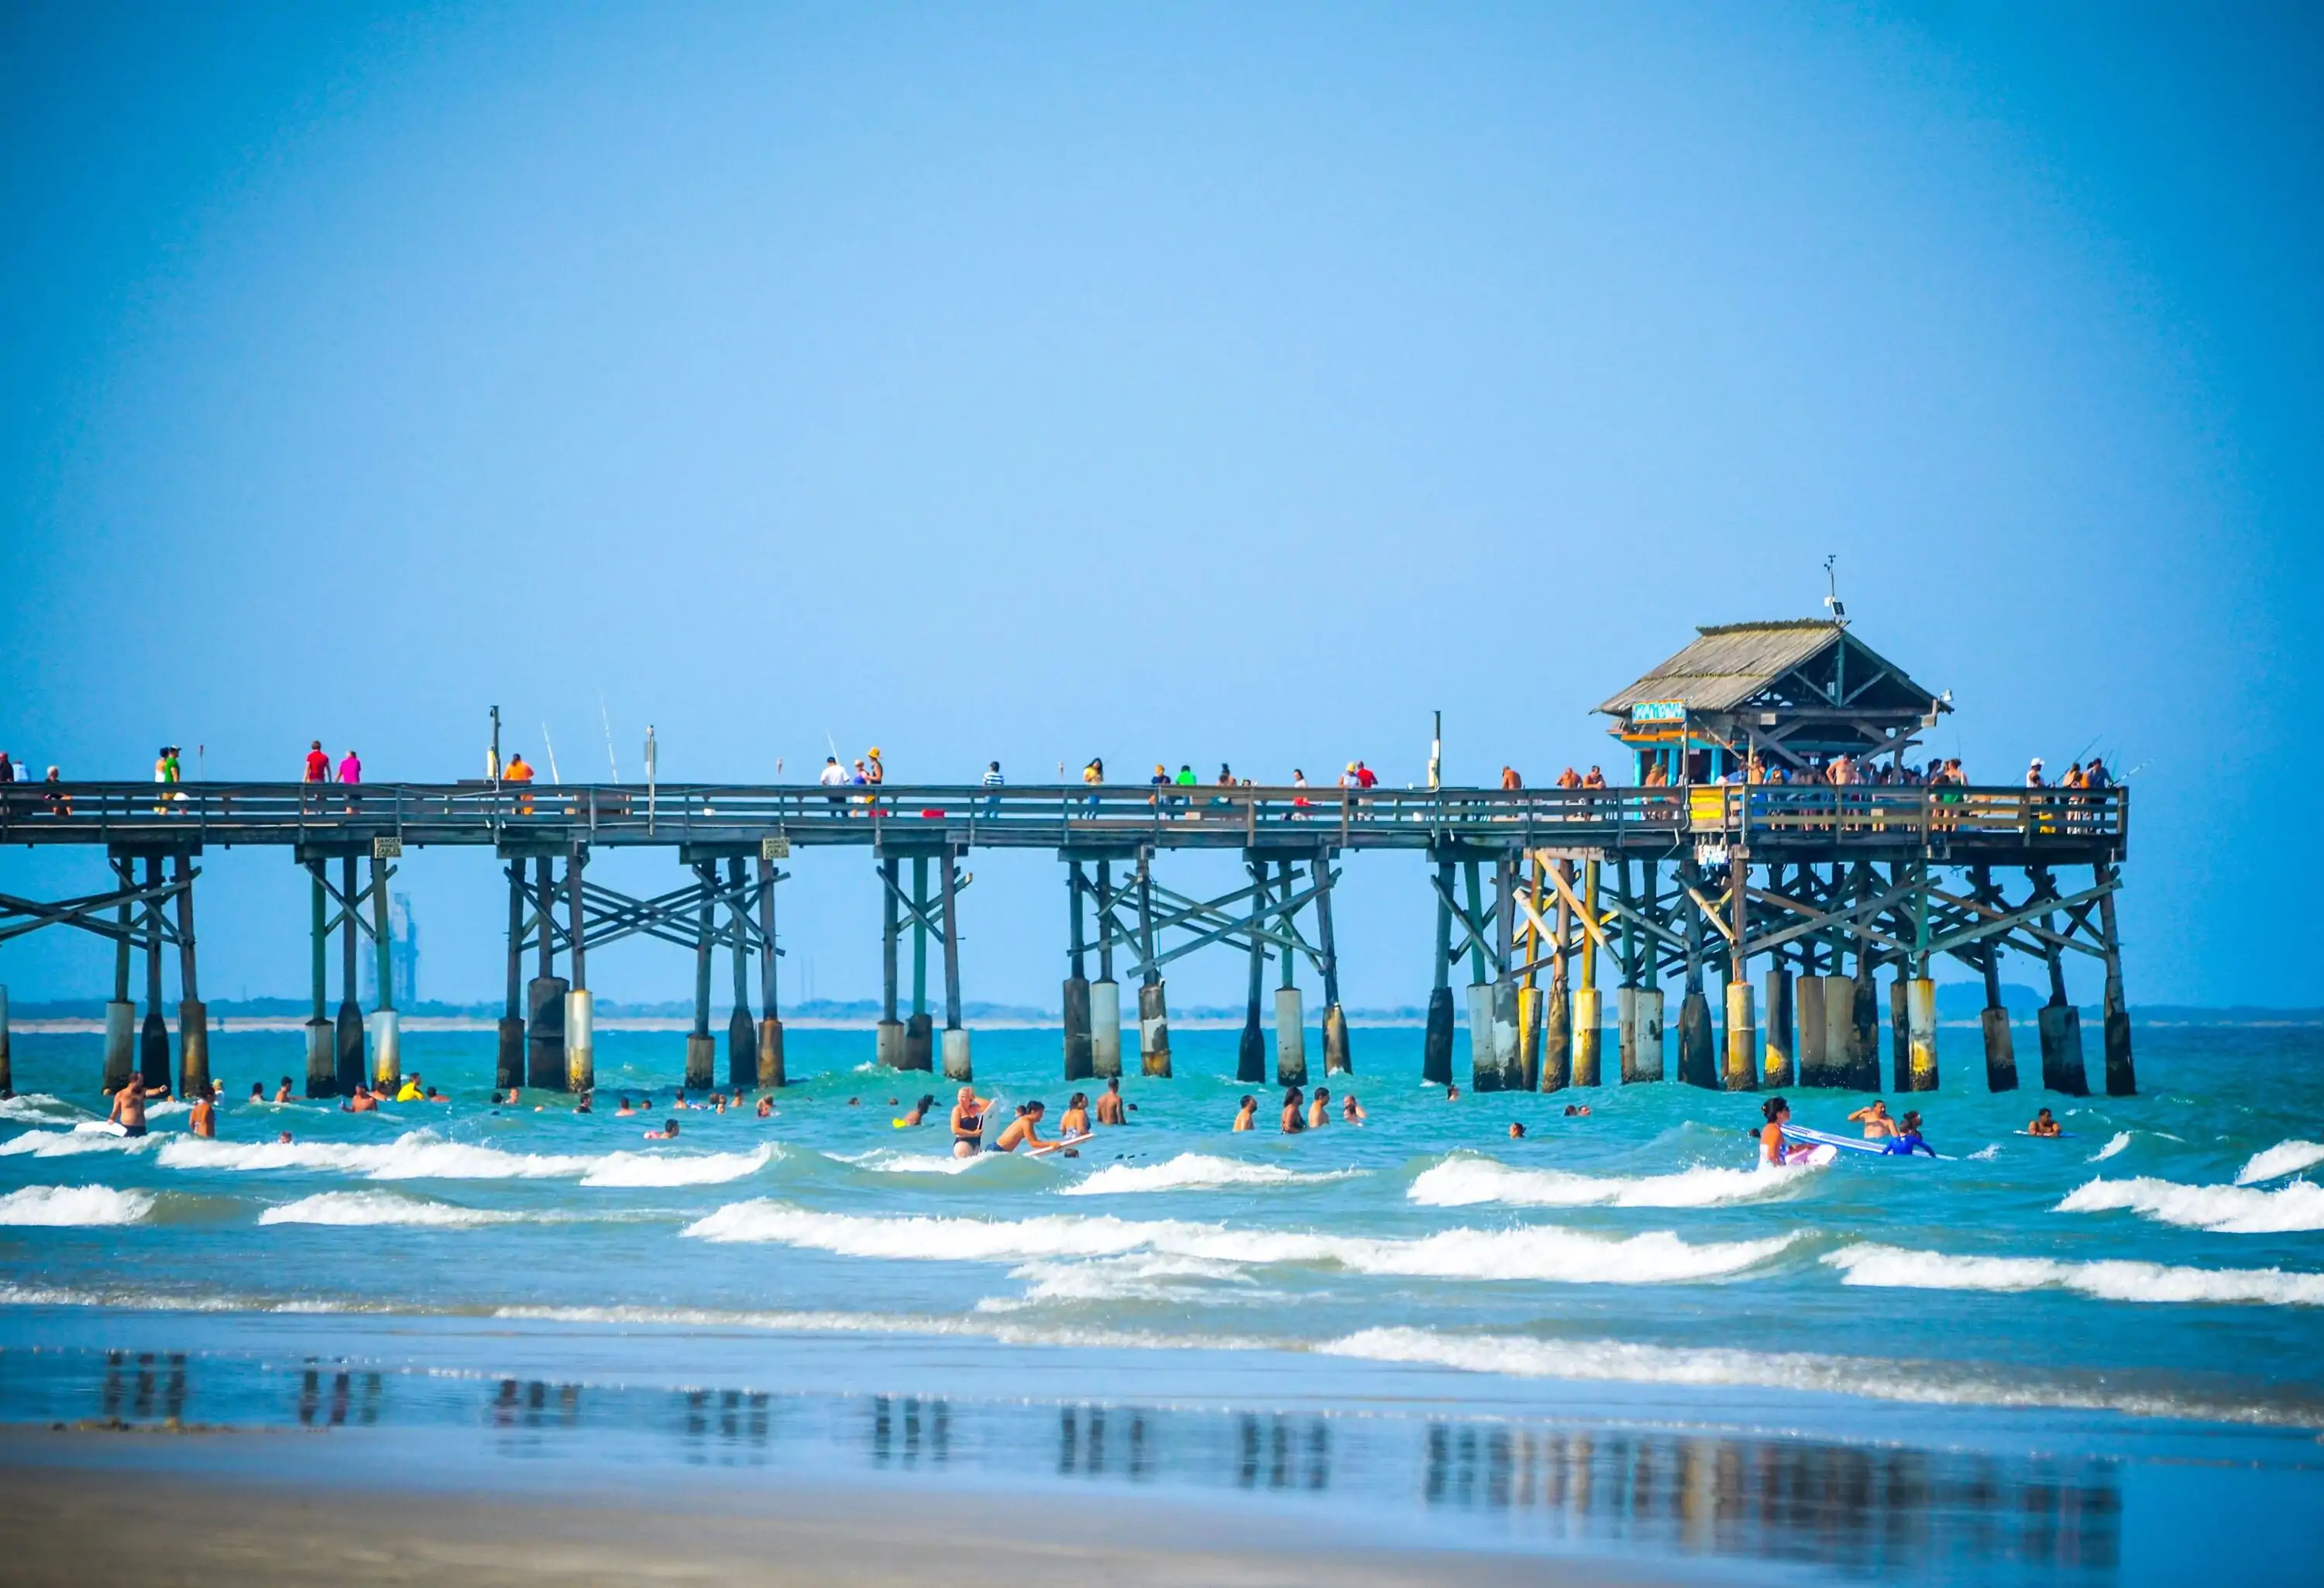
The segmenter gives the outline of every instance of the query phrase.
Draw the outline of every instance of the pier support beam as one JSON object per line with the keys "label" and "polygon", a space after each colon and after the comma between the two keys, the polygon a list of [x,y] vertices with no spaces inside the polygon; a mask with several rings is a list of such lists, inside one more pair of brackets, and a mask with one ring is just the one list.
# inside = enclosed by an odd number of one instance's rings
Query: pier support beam
{"label": "pier support beam", "polygon": [[[762,851],[756,863],[757,911],[760,928],[761,1005],[764,1012],[757,1026],[755,1083],[760,1089],[779,1089],[786,1084],[783,1029],[779,1015],[778,953],[774,892],[776,879],[772,859]],[[947,946],[947,976],[956,993],[956,963]],[[947,897],[946,916],[948,935],[952,911]]]}
{"label": "pier support beam", "polygon": [[559,1081],[567,1092],[585,1094],[594,1090],[594,1002],[586,980],[585,924],[585,870],[587,855],[586,845],[576,842],[568,846],[566,863],[566,900],[567,907],[570,988],[564,1001],[564,1067]]}
{"label": "pier support beam", "polygon": [[1150,1078],[1171,1078],[1172,1066],[1164,981],[1153,965],[1156,948],[1149,852],[1141,852],[1139,863],[1140,952],[1147,967],[1139,988],[1139,1003],[1142,1072]]}
{"label": "pier support beam", "polygon": [[2009,1014],[2003,1002],[1998,976],[1998,952],[1988,943],[1982,956],[1986,1002],[1980,1016],[1988,1090],[1996,1093],[2017,1090],[2019,1083]]}
{"label": "pier support beam", "polygon": [[336,1020],[336,1079],[341,1094],[349,1094],[366,1079],[364,1023],[357,995],[359,952],[359,917],[356,857],[351,853],[341,857],[340,874],[341,998]]}
{"label": "pier support beam", "polygon": [[1247,860],[1247,867],[1253,880],[1252,919],[1254,928],[1249,946],[1246,1021],[1239,1041],[1237,1066],[1238,1084],[1263,1085],[1266,1079],[1265,1048],[1261,1018],[1261,1000],[1266,956],[1264,941],[1257,929],[1269,901],[1269,888],[1265,863]]}
{"label": "pier support beam", "polygon": [[7,987],[0,983],[0,1098],[13,1097],[13,1065],[9,1029]]}
{"label": "pier support beam", "polygon": [[728,1029],[729,1086],[738,1094],[757,1084],[759,1066],[757,1022],[752,1018],[750,992],[749,910],[745,891],[745,860],[737,854],[727,859],[728,909],[733,937],[731,947],[731,974],[733,1004]]}
{"label": "pier support beam", "polygon": [[[1789,1084],[1810,1088],[1831,1086],[1828,1039],[1829,1034],[1826,998],[1830,979],[1811,970],[1798,977],[1794,986],[1797,1029],[1796,1079]],[[1773,995],[1771,991],[1771,1023]]]}
{"label": "pier support beam", "polygon": [[1577,946],[1580,971],[1579,984],[1573,992],[1570,1016],[1572,1037],[1572,1083],[1577,1086],[1597,1087],[1601,1085],[1602,1020],[1600,992],[1596,978],[1598,953],[1597,931],[1601,919],[1599,898],[1600,863],[1593,859],[1584,863],[1582,900],[1588,919]]}
{"label": "pier support beam", "polygon": [[[1280,951],[1284,974],[1274,1002],[1276,1026],[1276,1085],[1282,1087],[1308,1085],[1304,1028],[1304,1001],[1296,982],[1297,956],[1287,946]],[[1293,901],[1296,897],[1296,884],[1291,862],[1286,861],[1278,865],[1277,882],[1283,907],[1277,919],[1286,937],[1295,937]],[[1260,922],[1254,917],[1253,927],[1257,930]]]}
{"label": "pier support beam", "polygon": [[327,893],[320,859],[308,862],[311,882],[310,969],[310,1016],[305,1027],[306,1076],[305,1092],[309,1099],[327,1099],[338,1094],[332,1026],[327,1013]]}
{"label": "pier support beam", "polygon": [[1063,1078],[1068,1082],[1091,1079],[1094,1071],[1089,983],[1086,974],[1086,948],[1084,912],[1084,879],[1080,861],[1068,862],[1069,917],[1069,974],[1063,989],[1064,1054]]}
{"label": "pier support beam", "polygon": [[[1700,903],[1686,910],[1685,977],[1679,1024],[1679,1078],[1683,1083],[1708,1089],[1720,1088],[1720,1068],[1716,1060],[1708,1002],[1703,990],[1703,937],[1705,918]],[[1699,895],[1702,881],[1699,870],[1689,862],[1682,865],[1681,877],[1685,888]]]}
{"label": "pier support beam", "polygon": [[1794,1057],[1794,974],[1785,967],[1779,955],[1764,976],[1766,1034],[1763,1053],[1762,1084],[1769,1090],[1787,1089],[1798,1084]]}
{"label": "pier support beam", "polygon": [[[2044,914],[2043,921],[2050,999],[2036,1018],[2045,1088],[2075,1097],[2089,1094],[2082,1048],[2079,1010],[2069,1002],[2065,987],[2061,950],[2056,940],[2053,915]],[[2034,873],[2034,889],[2054,894],[2054,887],[2045,871]]]}
{"label": "pier support beam", "polygon": [[1934,981],[1923,976],[1916,976],[1904,983],[1907,1018],[1908,1074],[1912,1091],[1933,1093],[1939,1089],[1939,1076]]}
{"label": "pier support beam", "polygon": [[715,863],[698,862],[694,868],[700,891],[696,926],[696,972],[693,1020],[687,1041],[681,1086],[687,1090],[708,1090],[715,1084],[715,1042],[709,1027],[713,947],[715,939],[716,875]]}
{"label": "pier support beam", "polygon": [[[194,873],[189,856],[181,853],[175,859],[175,878],[180,888],[177,899],[177,920],[180,970],[179,1096],[190,1100],[207,1091],[210,1082],[206,1009],[198,992],[192,884]],[[5,992],[0,992],[0,1094],[7,1088],[5,1045]]]}
{"label": "pier support beam", "polygon": [[933,1020],[927,1006],[927,918],[931,903],[928,888],[928,856],[917,854],[912,857],[912,1009],[905,1026],[900,1068],[927,1072],[933,1069]]}
{"label": "pier support beam", "polygon": [[940,896],[942,907],[945,1022],[941,1046],[942,1074],[948,1079],[964,1084],[973,1078],[970,1036],[963,1022],[961,972],[958,953],[960,939],[956,906],[959,881],[954,854],[948,848],[941,858]]}
{"label": "pier support beam", "polygon": [[566,999],[570,988],[568,982],[554,974],[556,886],[551,858],[544,855],[535,858],[532,900],[539,933],[537,939],[537,973],[528,987],[528,1088],[561,1091],[566,1082],[565,1041]]}
{"label": "pier support beam", "polygon": [[875,1061],[881,1066],[892,1069],[907,1068],[903,1025],[899,1018],[899,862],[891,856],[880,862],[882,882],[882,1015],[875,1029]]}
{"label": "pier support beam", "polygon": [[1341,1003],[1335,939],[1331,900],[1333,880],[1329,848],[1319,851],[1314,867],[1316,919],[1323,983],[1322,1036],[1326,1076],[1352,1073],[1352,1061],[1346,1020]]}
{"label": "pier support beam", "polygon": [[1091,988],[1092,1033],[1092,1076],[1097,1079],[1118,1078],[1121,1073],[1121,1026],[1120,988],[1113,976],[1113,897],[1111,862],[1102,858],[1096,862],[1095,881],[1099,943],[1099,976]]}
{"label": "pier support beam", "polygon": [[2102,1011],[2104,1073],[2107,1094],[2111,1096],[2135,1095],[2136,1085],[2130,1026],[2123,978],[2114,889],[2115,874],[2111,866],[2094,866],[2094,881],[2107,889],[2098,900],[2105,971]]}
{"label": "pier support beam", "polygon": [[1889,1008],[1890,1020],[1891,1086],[1895,1093],[1907,1093],[1914,1089],[1912,1067],[1909,1018],[1910,972],[1900,963],[1890,986]]}
{"label": "pier support beam", "polygon": [[[162,1012],[162,963],[163,932],[161,903],[149,900],[143,908],[145,930],[146,1011],[140,1032],[139,1067],[143,1083],[148,1091],[164,1091],[171,1086],[171,1068],[166,1020]],[[163,879],[161,857],[152,855],[146,860],[146,888],[158,891]]]}
{"label": "pier support beam", "polygon": [[392,944],[387,882],[391,868],[375,854],[371,862],[371,897],[375,977],[377,987],[376,1005],[370,1019],[372,1072],[375,1088],[383,1088],[392,1094],[401,1085],[400,1043],[400,1016],[394,1006],[392,951]]}
{"label": "pier support beam", "polygon": [[1454,1027],[1453,1002],[1449,984],[1451,949],[1451,912],[1449,900],[1453,881],[1452,864],[1440,863],[1436,867],[1436,927],[1433,969],[1433,982],[1424,1032],[1422,1080],[1429,1085],[1448,1085],[1452,1082],[1452,1048]]}
{"label": "pier support beam", "polygon": [[1753,992],[1748,972],[1749,864],[1744,850],[1736,848],[1729,864],[1730,930],[1732,937],[1724,996],[1725,1039],[1723,1085],[1728,1092],[1747,1092],[1758,1090],[1759,1043],[1754,1008]]}
{"label": "pier support beam", "polygon": [[504,1011],[498,1023],[494,1091],[521,1087],[524,1081],[525,1054],[522,963],[526,939],[522,860],[508,864],[509,899]]}

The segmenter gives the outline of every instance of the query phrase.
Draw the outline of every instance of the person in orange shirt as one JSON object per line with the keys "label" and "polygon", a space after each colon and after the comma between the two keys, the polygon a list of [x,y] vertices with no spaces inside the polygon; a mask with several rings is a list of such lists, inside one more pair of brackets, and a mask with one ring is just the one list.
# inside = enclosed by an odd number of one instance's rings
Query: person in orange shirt
{"label": "person in orange shirt", "polygon": [[[534,771],[524,760],[520,752],[512,752],[503,774],[503,781],[528,786],[534,779]],[[520,794],[516,814],[528,815],[532,813],[532,805],[528,789]]]}

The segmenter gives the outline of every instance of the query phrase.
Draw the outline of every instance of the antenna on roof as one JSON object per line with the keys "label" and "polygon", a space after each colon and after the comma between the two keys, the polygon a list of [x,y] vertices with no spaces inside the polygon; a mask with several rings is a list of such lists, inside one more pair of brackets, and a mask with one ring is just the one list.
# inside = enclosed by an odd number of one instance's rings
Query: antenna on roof
{"label": "antenna on roof", "polygon": [[1847,621],[1844,605],[1837,595],[1835,565],[1838,554],[1829,554],[1822,563],[1828,577],[1828,594],[1823,602],[1835,621],[1844,624]]}

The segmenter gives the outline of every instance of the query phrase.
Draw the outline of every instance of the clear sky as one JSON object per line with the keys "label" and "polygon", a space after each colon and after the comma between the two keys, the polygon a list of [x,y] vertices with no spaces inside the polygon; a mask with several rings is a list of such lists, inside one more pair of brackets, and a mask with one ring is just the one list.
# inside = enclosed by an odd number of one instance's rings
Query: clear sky
{"label": "clear sky", "polygon": [[[0,2],[0,748],[74,776],[146,776],[157,743],[182,742],[210,777],[290,777],[311,736],[391,779],[475,775],[492,703],[535,760],[550,734],[564,777],[631,776],[650,720],[668,780],[798,777],[878,743],[898,779],[968,780],[994,756],[1021,782],[1102,752],[1119,774],[1183,761],[1277,781],[1365,756],[1397,783],[1421,776],[1431,708],[1446,711],[1449,777],[1547,779],[1609,749],[1587,708],[1711,622],[1814,613],[1831,551],[1859,633],[1959,705],[1933,746],[1997,782],[2100,747],[2136,790],[2125,920],[2134,1002],[2324,1003],[2305,805],[2315,708],[2324,29],[2313,6],[1312,5],[123,5]],[[978,857],[963,943],[970,997],[1054,1003],[1063,966],[1063,869],[1046,857]],[[304,988],[303,880],[279,853],[209,856],[202,908],[210,996]],[[1348,1002],[1394,1004],[1425,995],[1431,908],[1416,861],[1354,858],[1342,897]],[[804,856],[785,897],[792,990],[875,992],[877,893],[862,854]],[[410,859],[426,996],[493,997],[502,917],[489,861],[450,850]],[[18,998],[103,994],[105,949],[51,932],[0,949]],[[592,958],[605,997],[683,996],[687,956],[642,945]],[[80,891],[99,863],[10,851],[0,891]],[[1224,957],[1173,974],[1182,1002],[1239,999],[1240,966]],[[676,886],[674,863],[622,860],[606,881]]]}

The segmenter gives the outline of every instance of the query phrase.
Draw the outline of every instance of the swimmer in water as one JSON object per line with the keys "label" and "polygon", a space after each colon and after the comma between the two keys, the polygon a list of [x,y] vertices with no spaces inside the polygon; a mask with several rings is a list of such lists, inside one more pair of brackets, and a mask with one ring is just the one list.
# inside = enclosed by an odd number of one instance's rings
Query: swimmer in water
{"label": "swimmer in water", "polygon": [[1071,1137],[1090,1134],[1091,1128],[1086,1094],[1075,1092],[1071,1096],[1060,1121],[1059,1129],[1062,1136]]}
{"label": "swimmer in water", "polygon": [[993,1150],[1004,1153],[1012,1152],[1020,1145],[1035,1149],[1053,1147],[1055,1143],[1043,1140],[1038,1134],[1038,1124],[1046,1111],[1046,1105],[1038,1099],[1021,1106],[1018,1114],[998,1139]]}
{"label": "swimmer in water", "polygon": [[1509,1138],[1513,1140],[1522,1140],[1526,1134],[1525,1127],[1521,1122],[1512,1121],[1509,1125],[1508,1133]]}
{"label": "swimmer in water", "polygon": [[1916,1153],[1924,1153],[1932,1158],[1938,1156],[1922,1137],[1922,1115],[1916,1111],[1908,1111],[1898,1122],[1898,1129],[1886,1149],[1892,1155],[1912,1156]]}
{"label": "swimmer in water", "polygon": [[293,1133],[287,1129],[280,1132],[278,1139],[279,1144],[293,1144]]}
{"label": "swimmer in water", "polygon": [[1569,1103],[1563,1108],[1563,1117],[1588,1117],[1591,1111],[1588,1105],[1580,1105]]}
{"label": "swimmer in water", "polygon": [[774,1112],[773,1098],[770,1095],[763,1095],[759,1099],[756,1108],[756,1118],[764,1119],[772,1117]]}
{"label": "swimmer in water", "polygon": [[1449,1102],[1458,1101],[1462,1095],[1457,1085],[1448,1083],[1445,1092],[1445,1100]]}
{"label": "swimmer in water", "polygon": [[1105,1088],[1097,1100],[1095,1110],[1095,1117],[1098,1123],[1110,1126],[1120,1126],[1126,1124],[1126,1113],[1120,1092],[1120,1084],[1118,1076],[1109,1078]]}
{"label": "swimmer in water", "polygon": [[378,1107],[377,1100],[364,1083],[358,1082],[351,1097],[342,1104],[341,1111],[353,1113],[375,1112]]}
{"label": "swimmer in water", "polygon": [[949,1126],[954,1142],[954,1157],[963,1159],[973,1158],[982,1151],[985,1115],[992,1101],[977,1096],[971,1086],[961,1086],[949,1117]]}
{"label": "swimmer in water", "polygon": [[918,1128],[926,1122],[927,1113],[933,1106],[935,1099],[933,1094],[923,1094],[906,1115],[891,1120],[891,1127],[899,1129]]}
{"label": "swimmer in water", "polygon": [[1795,1162],[1813,1149],[1809,1144],[1787,1144],[1783,1126],[1791,1114],[1785,1099],[1778,1096],[1763,1103],[1763,1115],[1766,1122],[1759,1132],[1761,1165],[1770,1167],[1778,1167]]}
{"label": "swimmer in water", "polygon": [[585,1092],[580,1096],[573,1112],[577,1115],[594,1114],[593,1093]]}
{"label": "swimmer in water", "polygon": [[290,1102],[292,1097],[292,1084],[290,1076],[282,1076],[272,1101],[279,1103]]}
{"label": "swimmer in water", "polygon": [[1303,1089],[1294,1085],[1286,1089],[1281,1114],[1280,1130],[1282,1133],[1302,1133],[1306,1127],[1303,1111]]}
{"label": "swimmer in water", "polygon": [[254,1103],[263,1103],[265,1100],[265,1095],[262,1083],[253,1083],[251,1094],[248,1102]]}
{"label": "swimmer in water", "polygon": [[1236,1132],[1250,1131],[1255,1130],[1256,1100],[1252,1095],[1245,1094],[1240,1098],[1237,1113],[1231,1129]]}
{"label": "swimmer in water", "polygon": [[2044,1107],[2040,1109],[2027,1128],[2027,1135],[2039,1138],[2056,1138],[2063,1134],[2059,1122],[2055,1120],[2050,1108]]}
{"label": "swimmer in water", "polygon": [[678,1139],[680,1133],[680,1123],[672,1119],[666,1121],[664,1126],[659,1131],[650,1131],[643,1133],[643,1139],[649,1140],[669,1140]]}
{"label": "swimmer in water", "polygon": [[216,1090],[214,1086],[205,1086],[194,1102],[189,1119],[189,1128],[193,1135],[206,1139],[215,1139]]}
{"label": "swimmer in water", "polygon": [[1863,1133],[1867,1140],[1891,1138],[1897,1134],[1897,1125],[1890,1116],[1884,1100],[1877,1099],[1870,1104],[1848,1115],[1849,1122],[1859,1122],[1864,1126]]}
{"label": "swimmer in water", "polygon": [[420,1073],[415,1071],[406,1077],[395,1094],[393,1100],[399,1103],[423,1101],[425,1096]]}
{"label": "swimmer in water", "polygon": [[1321,1129],[1328,1125],[1330,1119],[1329,1106],[1330,1094],[1327,1088],[1318,1087],[1314,1092],[1306,1113],[1307,1123],[1310,1130]]}
{"label": "swimmer in water", "polygon": [[1369,1116],[1353,1094],[1349,1094],[1344,1097],[1342,1104],[1342,1119],[1346,1123],[1362,1125]]}
{"label": "swimmer in water", "polygon": [[635,1112],[628,1096],[624,1094],[620,1097],[614,1117],[631,1117]]}

